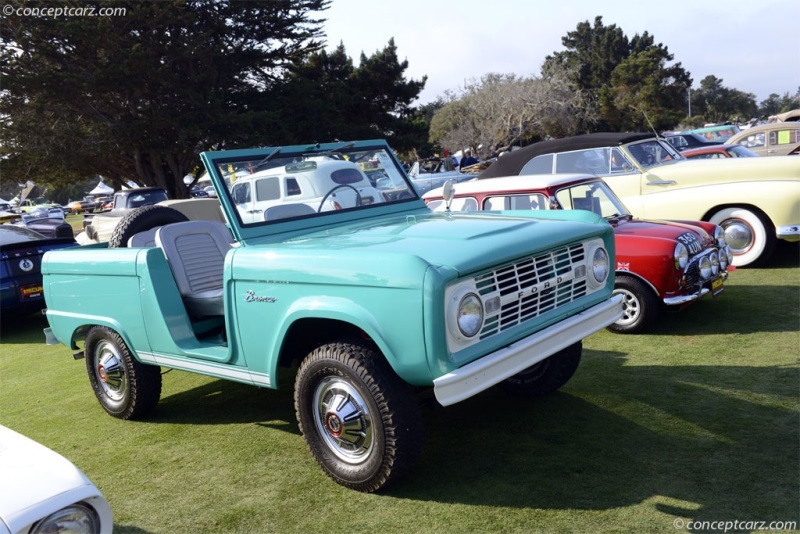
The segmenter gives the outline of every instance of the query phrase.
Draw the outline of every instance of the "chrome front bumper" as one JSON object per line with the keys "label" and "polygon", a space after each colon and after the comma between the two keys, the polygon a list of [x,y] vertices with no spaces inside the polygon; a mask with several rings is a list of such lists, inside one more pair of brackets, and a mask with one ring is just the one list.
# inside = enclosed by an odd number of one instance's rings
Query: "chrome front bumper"
{"label": "chrome front bumper", "polygon": [[539,362],[622,318],[622,295],[615,295],[608,300],[551,326],[453,371],[434,380],[434,392],[437,399],[443,406],[454,404],[475,395]]}
{"label": "chrome front bumper", "polygon": [[[664,298],[663,301],[666,306],[676,306],[689,303],[699,299],[712,292],[712,289],[705,287],[701,287],[697,292],[680,296]],[[721,286],[717,289],[713,290],[713,295],[717,296],[723,291],[724,287]],[[725,281],[728,277],[728,272],[724,272],[718,280]]]}

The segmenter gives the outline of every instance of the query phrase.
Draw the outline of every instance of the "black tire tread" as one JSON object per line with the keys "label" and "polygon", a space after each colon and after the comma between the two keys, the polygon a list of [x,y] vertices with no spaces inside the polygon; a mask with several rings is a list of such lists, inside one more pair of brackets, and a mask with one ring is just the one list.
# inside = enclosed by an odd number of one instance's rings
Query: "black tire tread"
{"label": "black tire tread", "polygon": [[125,214],[116,225],[109,240],[108,248],[122,248],[127,247],[127,242],[129,238],[137,233],[149,230],[156,227],[178,222],[184,222],[189,220],[184,214],[179,211],[169,207],[155,204],[136,208]]}
{"label": "black tire tread", "polygon": [[[88,331],[85,344],[87,370],[92,388],[101,405],[108,414],[116,418],[127,420],[140,419],[150,414],[159,402],[162,389],[162,377],[160,367],[140,363],[132,355],[127,345],[117,332],[107,327],[101,326],[95,326]],[[127,404],[122,411],[115,411],[103,402],[104,394],[96,378],[92,368],[93,362],[90,351],[94,350],[95,343],[104,339],[117,345],[120,355],[123,359],[128,377],[129,391]]]}
{"label": "black tire tread", "polygon": [[620,325],[615,322],[608,326],[607,329],[612,332],[628,334],[636,334],[645,332],[652,328],[658,317],[660,309],[660,303],[657,296],[654,292],[646,283],[635,277],[623,275],[616,275],[615,288],[620,287],[637,295],[642,311],[641,315],[637,321],[629,325]]}
{"label": "black tire tread", "polygon": [[[419,409],[411,388],[397,377],[382,356],[371,346],[359,340],[336,342],[320,346],[309,354],[302,362],[298,370],[294,398],[296,415],[300,429],[314,458],[325,473],[339,484],[361,492],[372,492],[380,490],[406,475],[413,467],[421,454],[422,444],[421,420],[419,416]],[[385,443],[385,454],[379,471],[371,479],[361,482],[353,482],[343,479],[330,469],[324,460],[315,449],[309,436],[317,432],[311,420],[308,429],[304,423],[302,404],[304,399],[299,385],[311,367],[326,362],[336,362],[345,366],[358,377],[369,391],[378,408],[384,429]]]}

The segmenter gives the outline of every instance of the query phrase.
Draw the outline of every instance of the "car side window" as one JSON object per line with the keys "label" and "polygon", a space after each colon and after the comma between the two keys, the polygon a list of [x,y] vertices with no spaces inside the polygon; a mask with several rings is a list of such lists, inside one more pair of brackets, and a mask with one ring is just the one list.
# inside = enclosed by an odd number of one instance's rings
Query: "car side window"
{"label": "car side window", "polygon": [[277,200],[281,198],[279,184],[279,178],[275,177],[270,177],[268,178],[260,179],[255,182],[255,196],[257,201]]}
{"label": "car side window", "polygon": [[554,154],[547,154],[545,155],[538,156],[530,160],[524,165],[520,171],[520,175],[551,174],[553,173],[553,166]]}
{"label": "car side window", "polygon": [[800,139],[800,129],[783,129],[783,130],[770,131],[769,142],[771,146],[797,143]]}
{"label": "car side window", "polygon": [[300,186],[295,178],[287,178],[285,182],[286,192],[286,196],[291,196],[300,195],[302,192]]}
{"label": "car side window", "polygon": [[235,183],[232,189],[231,194],[235,203],[238,204],[243,204],[247,203],[251,201],[250,188],[250,184],[246,182]]}
{"label": "car side window", "polygon": [[765,146],[765,135],[764,132],[750,135],[745,138],[740,140],[739,144],[743,145],[749,148],[757,147],[761,147]]}
{"label": "car side window", "polygon": [[493,196],[485,199],[483,205],[483,210],[543,210],[547,209],[548,203],[546,197],[540,194],[531,194],[529,195],[513,195]]}
{"label": "car side window", "polygon": [[[478,204],[476,199],[472,197],[458,197],[453,199],[450,207],[450,211],[460,211],[464,212],[469,211],[478,211]],[[447,210],[446,202],[442,199],[436,199],[438,200],[433,200],[427,203],[428,208],[435,212],[443,212]]]}

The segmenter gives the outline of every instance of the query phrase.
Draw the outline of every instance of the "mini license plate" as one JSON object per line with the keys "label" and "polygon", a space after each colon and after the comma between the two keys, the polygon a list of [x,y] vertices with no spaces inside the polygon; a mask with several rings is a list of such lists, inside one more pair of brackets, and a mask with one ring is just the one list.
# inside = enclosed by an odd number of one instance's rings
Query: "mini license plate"
{"label": "mini license plate", "polygon": [[720,278],[715,280],[712,283],[712,292],[715,293],[719,291],[722,288],[723,284],[723,279]]}

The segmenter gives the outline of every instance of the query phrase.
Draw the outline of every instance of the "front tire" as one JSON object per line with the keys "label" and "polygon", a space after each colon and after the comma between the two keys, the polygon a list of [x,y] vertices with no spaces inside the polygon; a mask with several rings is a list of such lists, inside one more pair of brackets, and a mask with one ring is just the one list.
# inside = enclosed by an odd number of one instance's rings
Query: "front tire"
{"label": "front tire", "polygon": [[656,295],[648,285],[634,277],[617,275],[613,294],[619,294],[623,296],[623,316],[617,321],[606,328],[613,332],[627,334],[641,333],[650,329],[658,318],[660,304]]}
{"label": "front tire", "polygon": [[745,208],[732,207],[720,210],[710,218],[710,222],[721,226],[725,233],[725,237],[733,255],[733,265],[739,267],[761,263],[765,262],[771,254],[775,246],[777,239],[773,225],[765,216]]}
{"label": "front tire", "polygon": [[502,388],[513,393],[529,397],[538,397],[554,392],[566,384],[572,377],[578,368],[582,354],[582,342],[579,341],[500,383]]}
{"label": "front tire", "polygon": [[141,418],[152,412],[159,400],[162,387],[162,378],[159,367],[140,363],[134,358],[121,336],[109,328],[97,326],[90,329],[86,337],[85,348],[85,356],[87,371],[92,388],[99,402],[106,412],[114,417],[127,420]]}
{"label": "front tire", "polygon": [[356,491],[371,492],[379,490],[403,476],[411,469],[420,455],[422,444],[422,421],[411,389],[397,377],[387,363],[375,349],[361,342],[339,342],[321,346],[310,353],[301,364],[296,377],[294,397],[296,414],[301,432],[312,454],[324,472],[337,483]]}

